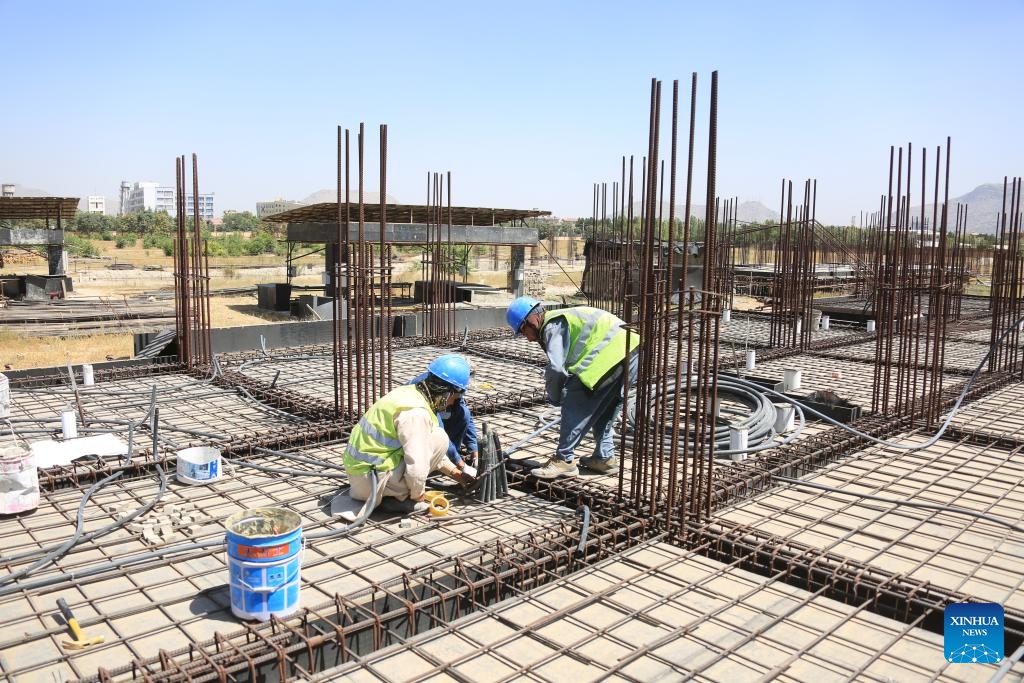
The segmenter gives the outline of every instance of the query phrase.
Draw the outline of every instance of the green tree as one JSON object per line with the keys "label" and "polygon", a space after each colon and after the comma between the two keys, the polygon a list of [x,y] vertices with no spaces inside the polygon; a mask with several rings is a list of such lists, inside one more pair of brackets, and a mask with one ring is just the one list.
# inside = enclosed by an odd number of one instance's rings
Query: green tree
{"label": "green tree", "polygon": [[224,214],[220,230],[226,231],[258,233],[256,232],[267,232],[262,221],[249,211],[235,212]]}

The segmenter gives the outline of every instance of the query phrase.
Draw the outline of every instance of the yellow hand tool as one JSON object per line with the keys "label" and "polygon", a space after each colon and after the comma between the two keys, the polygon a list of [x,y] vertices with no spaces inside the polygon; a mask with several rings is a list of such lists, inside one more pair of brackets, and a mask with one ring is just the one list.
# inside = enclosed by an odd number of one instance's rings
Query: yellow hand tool
{"label": "yellow hand tool", "polygon": [[63,598],[58,598],[57,604],[64,618],[74,637],[74,640],[63,640],[64,648],[76,650],[83,649],[89,646],[101,643],[105,640],[103,636],[86,637],[82,632],[80,627],[69,606]]}

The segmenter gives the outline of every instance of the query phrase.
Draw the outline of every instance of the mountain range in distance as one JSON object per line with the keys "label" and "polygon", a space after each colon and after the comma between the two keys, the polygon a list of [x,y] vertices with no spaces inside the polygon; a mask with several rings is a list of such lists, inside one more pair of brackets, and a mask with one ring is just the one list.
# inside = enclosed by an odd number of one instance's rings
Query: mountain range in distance
{"label": "mountain range in distance", "polygon": [[[958,204],[967,205],[967,221],[968,231],[973,233],[994,234],[997,228],[997,220],[1003,209],[1003,183],[988,183],[980,185],[964,195],[950,198],[950,205],[947,223],[952,230],[956,222],[956,208]],[[778,221],[778,212],[757,201],[748,201],[737,204],[737,220],[746,223],[762,223],[769,220]],[[313,193],[301,200],[304,205],[336,201],[336,190],[323,189]],[[55,196],[47,191],[15,184],[15,195],[25,197]],[[921,216],[920,199],[911,198],[911,219]],[[691,208],[691,216],[700,219],[705,218],[705,206],[694,204]],[[377,203],[380,195],[376,192],[364,192],[364,203]],[[108,213],[116,213],[119,199],[106,197]],[[924,214],[930,222],[933,211],[932,203],[924,206]],[[676,205],[675,216],[682,217],[684,206]],[[84,210],[87,199],[82,197],[79,204],[79,210]],[[400,203],[390,193],[387,197],[388,203]],[[636,203],[633,210],[637,216],[640,212],[640,203]],[[660,210],[666,219],[668,211],[666,206]],[[349,201],[357,201],[357,196],[351,196]],[[246,210],[255,212],[255,207]]]}

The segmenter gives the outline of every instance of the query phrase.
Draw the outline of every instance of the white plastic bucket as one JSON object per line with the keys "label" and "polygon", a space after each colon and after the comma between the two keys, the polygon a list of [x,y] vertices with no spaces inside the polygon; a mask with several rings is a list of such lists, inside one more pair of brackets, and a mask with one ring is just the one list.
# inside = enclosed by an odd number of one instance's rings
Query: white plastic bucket
{"label": "white plastic bucket", "polygon": [[61,417],[62,439],[72,439],[77,438],[77,422],[75,413],[73,409],[69,409],[61,412]]}
{"label": "white plastic bucket", "polygon": [[29,449],[15,443],[0,444],[0,514],[13,514],[33,510],[38,506],[39,494],[38,475],[33,456]]}
{"label": "white plastic bucket", "polygon": [[204,485],[219,480],[222,474],[221,453],[219,449],[210,447],[193,447],[177,451],[177,465],[176,472],[178,481],[184,483],[192,485]]}
{"label": "white plastic bucket", "polygon": [[756,352],[753,348],[746,351],[746,370],[751,371],[755,369],[756,365]]}
{"label": "white plastic bucket", "polygon": [[830,330],[830,317],[827,315],[822,315],[820,319],[820,324],[821,330],[826,331]]}
{"label": "white plastic bucket", "polygon": [[9,381],[7,377],[0,372],[0,418],[9,417],[11,400]]}
{"label": "white plastic bucket", "polygon": [[731,320],[731,309],[723,309],[721,316],[721,321],[724,323],[729,323]]}
{"label": "white plastic bucket", "polygon": [[788,403],[775,403],[776,417],[774,424],[774,429],[776,433],[783,434],[792,430],[794,426],[795,411],[793,405]]}
{"label": "white plastic bucket", "polygon": [[[745,451],[748,447],[748,429],[744,427],[739,427],[729,426],[729,450],[734,451]],[[740,461],[746,459],[747,453],[732,453],[730,456],[733,461]]]}
{"label": "white plastic bucket", "polygon": [[875,332],[876,324],[875,320],[867,320],[866,325],[866,332],[870,333]]}

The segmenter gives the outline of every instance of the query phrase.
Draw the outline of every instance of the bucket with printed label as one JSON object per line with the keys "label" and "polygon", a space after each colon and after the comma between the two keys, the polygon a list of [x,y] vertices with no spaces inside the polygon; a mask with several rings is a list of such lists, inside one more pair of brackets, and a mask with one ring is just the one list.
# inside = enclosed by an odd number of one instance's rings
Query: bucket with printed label
{"label": "bucket with printed label", "polygon": [[300,577],[303,542],[300,516],[295,512],[281,508],[257,508],[240,512],[226,519],[227,532],[226,537],[231,611],[239,618],[266,621],[275,616],[282,618],[290,615],[300,608]]}

